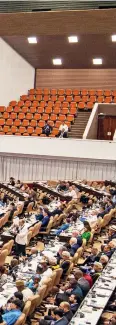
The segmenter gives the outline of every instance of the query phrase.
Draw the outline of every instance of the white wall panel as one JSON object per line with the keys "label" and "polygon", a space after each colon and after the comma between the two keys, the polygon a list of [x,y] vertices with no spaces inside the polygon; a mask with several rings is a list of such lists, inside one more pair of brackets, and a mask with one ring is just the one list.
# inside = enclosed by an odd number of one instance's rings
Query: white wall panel
{"label": "white wall panel", "polygon": [[58,159],[57,160],[53,159],[42,158],[20,157],[16,157],[0,155],[0,181],[8,181],[9,177],[12,176],[16,178],[16,179],[20,179],[25,181],[50,180],[68,179],[73,180],[77,179],[98,180],[112,179],[112,180],[116,179],[116,162],[105,162],[80,160],[78,161]]}
{"label": "white wall panel", "polygon": [[14,50],[1,38],[0,39],[0,105],[8,106],[8,105],[11,100],[19,100],[20,96],[20,95],[27,94],[28,89],[33,88],[34,86],[35,69],[27,62]]}

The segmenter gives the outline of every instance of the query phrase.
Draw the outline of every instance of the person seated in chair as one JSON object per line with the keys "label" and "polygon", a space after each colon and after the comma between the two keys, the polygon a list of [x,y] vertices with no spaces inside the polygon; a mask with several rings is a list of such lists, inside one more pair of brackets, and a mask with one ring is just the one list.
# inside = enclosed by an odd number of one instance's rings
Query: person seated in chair
{"label": "person seated in chair", "polygon": [[40,230],[40,232],[45,231],[46,231],[46,229],[50,219],[48,210],[46,207],[43,211],[43,215],[42,224]]}
{"label": "person seated in chair", "polygon": [[63,138],[67,138],[68,136],[68,127],[65,122],[62,122],[62,123],[59,128],[58,137]]}
{"label": "person seated in chair", "polygon": [[49,124],[47,120],[45,123],[45,125],[42,129],[42,133],[45,134],[47,135],[45,136],[49,136],[52,130],[52,128]]}
{"label": "person seated in chair", "polygon": [[77,250],[82,244],[82,237],[80,241],[80,246],[79,244],[79,240],[77,244],[77,238],[73,237],[72,237],[69,242],[68,248],[68,252],[69,251],[71,256],[73,257]]}
{"label": "person seated in chair", "polygon": [[59,306],[59,308],[61,308],[63,310],[65,318],[66,316],[67,319],[69,323],[70,321],[73,316],[73,314],[71,310],[70,304],[68,302],[64,301],[65,302],[61,302]]}
{"label": "person seated in chair", "polygon": [[71,310],[73,314],[75,314],[79,306],[78,297],[77,295],[73,294],[69,296],[69,301]]}
{"label": "person seated in chair", "polygon": [[70,266],[70,257],[71,257],[69,252],[67,251],[63,251],[62,254],[62,259],[60,261],[60,267],[63,269],[62,278],[64,278]]}
{"label": "person seated in chair", "polygon": [[10,303],[8,307],[9,308],[5,310],[4,313],[3,315],[2,313],[2,317],[0,323],[2,323],[4,325],[14,325],[15,323],[21,315],[22,314],[21,311],[21,301],[18,299],[16,299]]}

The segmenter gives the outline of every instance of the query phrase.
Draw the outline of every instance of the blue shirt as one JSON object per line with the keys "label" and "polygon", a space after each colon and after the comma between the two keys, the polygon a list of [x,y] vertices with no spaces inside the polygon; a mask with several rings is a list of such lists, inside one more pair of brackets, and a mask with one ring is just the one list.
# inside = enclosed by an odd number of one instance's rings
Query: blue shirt
{"label": "blue shirt", "polygon": [[6,313],[2,315],[3,321],[6,322],[7,325],[14,325],[17,320],[21,315],[22,314],[20,310],[16,309],[12,310],[5,312]]}

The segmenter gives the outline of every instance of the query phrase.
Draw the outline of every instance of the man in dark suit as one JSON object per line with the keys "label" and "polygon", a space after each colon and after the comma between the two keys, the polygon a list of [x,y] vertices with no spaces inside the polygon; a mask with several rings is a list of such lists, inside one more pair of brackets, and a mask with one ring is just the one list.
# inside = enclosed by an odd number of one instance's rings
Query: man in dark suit
{"label": "man in dark suit", "polygon": [[54,319],[56,320],[51,321],[50,325],[66,325],[70,322],[68,320],[64,315],[64,313],[62,309],[55,309],[53,313],[54,315]]}
{"label": "man in dark suit", "polygon": [[65,318],[66,317],[68,321],[69,323],[70,321],[73,316],[73,314],[71,310],[70,305],[67,301],[63,301],[65,302],[61,302],[59,307],[63,310]]}

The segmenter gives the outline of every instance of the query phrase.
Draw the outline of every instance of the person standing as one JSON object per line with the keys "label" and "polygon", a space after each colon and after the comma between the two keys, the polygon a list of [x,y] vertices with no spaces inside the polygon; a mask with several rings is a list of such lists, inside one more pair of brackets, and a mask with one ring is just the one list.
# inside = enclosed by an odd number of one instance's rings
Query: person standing
{"label": "person standing", "polygon": [[20,221],[19,219],[19,223],[17,227],[17,232],[15,240],[16,246],[16,253],[18,256],[21,255],[25,256],[26,255],[26,251],[27,237],[28,230],[26,225],[25,223],[25,219],[21,219]]}

